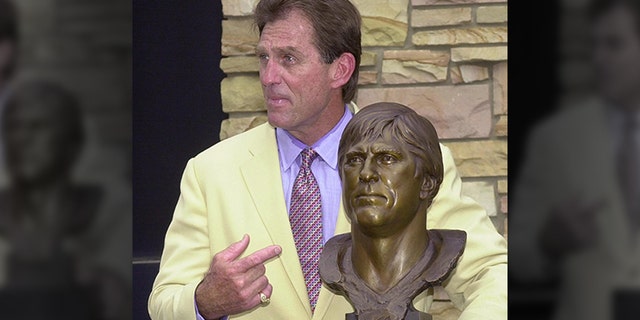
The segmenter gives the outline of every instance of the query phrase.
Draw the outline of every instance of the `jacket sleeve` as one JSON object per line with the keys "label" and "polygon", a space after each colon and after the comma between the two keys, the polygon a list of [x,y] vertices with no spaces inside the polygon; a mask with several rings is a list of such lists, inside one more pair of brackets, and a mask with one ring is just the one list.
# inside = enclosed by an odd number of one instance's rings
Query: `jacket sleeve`
{"label": "jacket sleeve", "polygon": [[203,278],[209,267],[212,256],[209,243],[206,204],[198,181],[193,158],[188,163],[182,177],[180,188],[181,194],[177,203],[172,220],[166,234],[159,272],[154,282],[148,303],[148,310],[152,319],[196,319],[194,304],[195,291],[196,287]]}
{"label": "jacket sleeve", "polygon": [[427,214],[427,227],[435,229],[455,229],[467,231],[467,240],[465,250],[458,263],[457,267],[449,278],[443,285],[452,301],[462,312],[459,319],[507,319],[507,252],[506,241],[503,236],[499,234],[483,208],[473,200],[461,194],[462,183],[450,151],[447,147],[441,145],[445,172],[439,192]]}

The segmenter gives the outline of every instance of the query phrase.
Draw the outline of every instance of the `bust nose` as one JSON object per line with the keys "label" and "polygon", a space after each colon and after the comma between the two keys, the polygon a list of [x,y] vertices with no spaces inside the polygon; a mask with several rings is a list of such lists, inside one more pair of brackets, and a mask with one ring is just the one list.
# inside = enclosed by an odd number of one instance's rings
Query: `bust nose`
{"label": "bust nose", "polygon": [[364,163],[359,175],[359,179],[361,182],[365,182],[367,183],[372,182],[376,182],[380,179],[379,178],[375,165],[370,159],[367,159]]}

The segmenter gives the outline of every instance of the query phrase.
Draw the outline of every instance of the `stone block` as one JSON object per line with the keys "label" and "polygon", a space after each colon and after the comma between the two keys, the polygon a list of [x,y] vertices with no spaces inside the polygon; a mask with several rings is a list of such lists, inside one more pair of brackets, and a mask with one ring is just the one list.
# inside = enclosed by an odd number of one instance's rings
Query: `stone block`
{"label": "stone block", "polygon": [[391,51],[385,51],[382,69],[382,81],[386,84],[413,83],[422,83],[441,82],[446,80],[447,76],[447,72],[450,56],[447,51],[417,50],[395,50]]}
{"label": "stone block", "polygon": [[478,7],[476,11],[476,23],[506,23],[508,20],[508,15],[507,6],[506,5],[502,6],[488,6]]}
{"label": "stone block", "polygon": [[500,194],[504,194],[508,193],[508,180],[504,179],[500,179],[502,180],[498,180],[497,187],[498,185],[498,193]]}
{"label": "stone block", "polygon": [[474,65],[459,65],[451,68],[451,79],[452,83],[456,84],[463,83],[469,83],[486,80],[490,77],[489,76],[488,69],[485,67]]}
{"label": "stone block", "polygon": [[493,65],[493,87],[494,109],[494,113],[498,115],[508,114],[508,64],[505,62],[504,62]]}
{"label": "stone block", "polygon": [[223,140],[248,130],[268,121],[266,114],[262,115],[256,115],[244,117],[233,117],[222,121],[221,125],[220,140]]}
{"label": "stone block", "polygon": [[223,111],[227,113],[232,112],[238,112],[261,111],[266,110],[265,103],[261,87],[260,81],[258,76],[231,76],[223,79],[221,83],[221,96]]}
{"label": "stone block", "polygon": [[222,0],[222,8],[224,16],[248,16],[252,15],[255,7],[258,1],[259,0]]}
{"label": "stone block", "polygon": [[453,62],[464,62],[487,61],[507,61],[507,46],[492,46],[490,47],[459,47],[451,48],[451,58]]}
{"label": "stone block", "polygon": [[392,59],[404,61],[417,61],[425,63],[432,64],[440,66],[448,66],[450,59],[450,55],[448,51],[442,50],[388,50],[384,52],[384,60]]}
{"label": "stone block", "polygon": [[469,197],[473,199],[483,207],[486,211],[489,216],[492,217],[497,215],[496,200],[496,196],[495,191],[494,184],[489,182],[483,181],[475,181],[471,182],[462,182],[462,191],[464,195]]}
{"label": "stone block", "polygon": [[358,85],[375,84],[377,83],[377,77],[378,73],[374,71],[360,71],[359,74]]}
{"label": "stone block", "polygon": [[255,54],[255,48],[259,38],[258,32],[257,28],[254,28],[253,19],[231,19],[222,21],[222,46],[221,51],[223,56]]}
{"label": "stone block", "polygon": [[362,17],[363,22],[362,27],[362,36],[361,43],[363,47],[372,46],[403,46],[407,37],[408,28],[407,23],[380,17]]}
{"label": "stone block", "polygon": [[408,0],[352,0],[353,4],[357,7],[362,17],[380,17],[402,22],[406,24],[407,20]]}
{"label": "stone block", "polygon": [[477,141],[449,142],[443,143],[450,148],[459,172],[462,177],[484,177],[507,176],[507,144],[506,140],[481,140]]}
{"label": "stone block", "polygon": [[361,108],[373,103],[384,101],[401,103],[414,109],[433,123],[441,139],[472,138],[489,137],[491,130],[492,118],[489,100],[489,87],[486,83],[476,85],[452,86],[412,87],[390,88],[368,88],[360,89],[358,93],[357,102]]}
{"label": "stone block", "polygon": [[509,196],[505,195],[500,198],[501,213],[507,214],[508,212],[508,197]]}
{"label": "stone block", "polygon": [[437,30],[421,31],[413,34],[412,41],[414,45],[449,45],[472,44],[497,43],[507,43],[507,27],[474,27],[476,28],[453,29]]}
{"label": "stone block", "polygon": [[464,8],[443,8],[420,10],[422,9],[413,9],[411,16],[411,25],[414,27],[426,27],[441,26],[458,25],[471,22],[471,8],[466,7]]}
{"label": "stone block", "polygon": [[447,76],[447,67],[438,66],[436,65],[422,63],[415,61],[384,60],[382,68],[382,82],[385,84],[420,83],[425,83],[442,82],[446,80]]}
{"label": "stone block", "polygon": [[487,3],[507,3],[507,0],[411,0],[412,6],[427,5],[447,5],[464,4]]}
{"label": "stone block", "polygon": [[498,137],[507,137],[508,135],[508,118],[505,114],[505,116],[499,116],[499,117],[495,125],[495,135]]}
{"label": "stone block", "polygon": [[220,69],[227,74],[241,72],[259,72],[259,62],[256,56],[232,56],[222,58],[220,64]]}
{"label": "stone block", "polygon": [[377,57],[377,53],[373,51],[363,51],[361,55],[361,60],[360,65],[361,67],[368,66],[375,66]]}

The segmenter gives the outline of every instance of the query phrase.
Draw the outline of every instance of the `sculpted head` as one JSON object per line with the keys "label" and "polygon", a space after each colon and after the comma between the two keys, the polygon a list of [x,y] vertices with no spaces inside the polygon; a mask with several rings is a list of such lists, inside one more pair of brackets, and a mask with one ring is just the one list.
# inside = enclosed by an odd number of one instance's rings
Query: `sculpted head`
{"label": "sculpted head", "polygon": [[4,143],[7,168],[10,175],[15,182],[26,184],[33,184],[67,175],[72,168],[80,153],[84,140],[84,131],[81,111],[78,100],[73,94],[63,87],[51,82],[40,80],[32,80],[17,86],[8,99],[2,118],[3,124],[2,138]]}
{"label": "sculpted head", "polygon": [[340,141],[338,153],[339,172],[343,183],[343,200],[347,214],[353,226],[371,237],[387,237],[401,232],[414,223],[424,229],[427,209],[436,195],[443,178],[443,164],[437,134],[432,124],[426,119],[404,105],[393,103],[377,103],[366,107],[356,114],[347,126]]}

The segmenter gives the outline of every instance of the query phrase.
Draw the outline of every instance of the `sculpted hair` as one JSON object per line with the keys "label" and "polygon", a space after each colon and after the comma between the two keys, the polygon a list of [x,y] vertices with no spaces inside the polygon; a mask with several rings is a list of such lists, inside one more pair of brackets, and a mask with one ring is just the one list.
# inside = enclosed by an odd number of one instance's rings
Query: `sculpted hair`
{"label": "sculpted hair", "polygon": [[60,133],[64,135],[66,141],[80,147],[84,142],[84,131],[82,119],[82,114],[79,103],[75,96],[65,88],[57,84],[43,80],[28,80],[30,81],[18,84],[7,99],[6,106],[2,116],[4,130],[8,129],[10,125],[8,115],[18,109],[27,105],[40,106],[44,109],[50,109],[57,118]]}
{"label": "sculpted hair", "polygon": [[[338,154],[338,165],[343,166],[347,150],[352,146],[362,141],[372,142],[378,139],[386,132],[390,132],[396,143],[406,145],[409,151],[414,155],[416,163],[416,177],[430,177],[435,184],[430,197],[426,200],[430,203],[436,195],[443,178],[444,172],[442,156],[437,133],[430,121],[419,115],[413,110],[401,104],[381,102],[369,105],[356,113],[343,132],[339,145]],[[340,169],[341,178],[342,173]]]}
{"label": "sculpted hair", "polygon": [[261,35],[266,24],[286,18],[289,12],[293,10],[299,10],[309,21],[315,31],[315,37],[313,41],[322,58],[324,63],[329,64],[344,53],[351,53],[355,58],[356,67],[348,82],[342,88],[343,102],[348,103],[354,99],[357,89],[357,85],[361,55],[361,16],[356,7],[349,0],[262,0],[257,5],[255,11],[255,23]]}
{"label": "sculpted hair", "polygon": [[637,35],[640,37],[640,1],[636,0],[593,0],[589,5],[588,9],[588,13],[592,21],[595,21],[602,17],[602,16],[618,6],[622,6],[630,12],[634,16]]}

